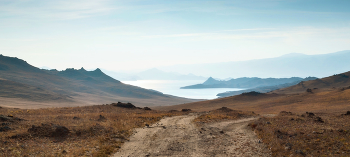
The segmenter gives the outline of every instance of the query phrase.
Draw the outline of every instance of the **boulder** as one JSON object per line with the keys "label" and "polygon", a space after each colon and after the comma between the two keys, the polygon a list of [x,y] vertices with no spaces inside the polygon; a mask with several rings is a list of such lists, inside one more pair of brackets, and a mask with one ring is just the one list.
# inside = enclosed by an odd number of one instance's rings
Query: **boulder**
{"label": "boulder", "polygon": [[98,121],[106,121],[107,119],[107,118],[101,115],[100,114]]}
{"label": "boulder", "polygon": [[13,129],[7,126],[3,126],[5,127],[0,127],[0,132],[5,132],[10,130],[14,130]]}
{"label": "boulder", "polygon": [[134,105],[130,103],[126,103],[118,102],[117,104],[113,103],[112,105],[117,107],[128,108],[136,108],[136,106],[134,106]]}
{"label": "boulder", "polygon": [[151,108],[147,107],[142,108],[145,110],[151,110]]}
{"label": "boulder", "polygon": [[182,109],[182,112],[189,112],[193,110],[190,109]]}

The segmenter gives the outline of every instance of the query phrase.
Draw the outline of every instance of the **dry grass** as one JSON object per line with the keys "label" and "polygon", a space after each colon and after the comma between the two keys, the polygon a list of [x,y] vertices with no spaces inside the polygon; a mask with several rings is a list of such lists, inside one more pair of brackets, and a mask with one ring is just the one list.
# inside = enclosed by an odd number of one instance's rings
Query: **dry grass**
{"label": "dry grass", "polygon": [[224,121],[229,120],[236,120],[242,118],[253,117],[258,115],[253,112],[246,112],[235,110],[230,109],[225,107],[222,107],[222,108],[208,112],[207,114],[203,114],[195,119],[194,120],[195,124],[198,126],[199,126],[205,123],[211,123]]}
{"label": "dry grass", "polygon": [[[15,129],[5,132],[0,132],[0,156],[75,156],[107,156],[112,153],[117,151],[123,143],[133,133],[132,129],[156,122],[165,116],[170,116],[182,114],[181,112],[171,112],[173,113],[154,111],[147,111],[140,109],[126,109],[117,107],[110,105],[100,105],[96,106],[77,107],[63,108],[31,109],[30,110],[18,109],[0,108],[0,115],[10,115],[26,120],[24,121],[16,121],[9,124],[3,124]],[[66,127],[71,132],[66,136],[53,137],[27,132],[32,125],[39,126],[43,124],[52,124]],[[0,128],[3,123],[9,123],[4,121],[0,123]],[[107,119],[100,119],[100,115]],[[74,117],[79,117],[74,119]]]}
{"label": "dry grass", "polygon": [[261,118],[255,122],[250,124],[250,125],[255,131],[263,142],[269,146],[274,156],[350,156],[350,124],[348,123],[350,119],[350,115],[343,115],[340,113],[315,113],[315,116],[305,113],[300,115],[289,112],[282,112],[275,117],[269,118]]}
{"label": "dry grass", "polygon": [[222,98],[211,100],[178,105],[170,106],[165,106],[157,107],[154,109],[165,110],[171,110],[173,109],[178,110],[184,108],[188,108],[199,112],[211,110],[219,108],[224,106],[238,110],[248,111],[252,111],[256,112],[260,114],[268,114],[273,113],[278,114],[280,111],[289,110],[287,111],[298,112],[310,111],[315,112],[334,112],[345,111],[350,110],[350,89],[343,87],[345,88],[339,88],[323,90],[314,90],[312,94],[305,91],[301,93],[297,94],[275,94],[271,93],[255,96],[240,95],[236,96]]}

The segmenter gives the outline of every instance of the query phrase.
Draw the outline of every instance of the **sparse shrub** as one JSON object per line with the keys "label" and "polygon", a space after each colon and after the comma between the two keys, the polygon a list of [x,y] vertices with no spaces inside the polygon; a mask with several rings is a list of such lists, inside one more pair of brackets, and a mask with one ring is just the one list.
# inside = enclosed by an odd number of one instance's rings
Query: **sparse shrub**
{"label": "sparse shrub", "polygon": [[182,109],[182,112],[189,112],[193,110],[190,109]]}

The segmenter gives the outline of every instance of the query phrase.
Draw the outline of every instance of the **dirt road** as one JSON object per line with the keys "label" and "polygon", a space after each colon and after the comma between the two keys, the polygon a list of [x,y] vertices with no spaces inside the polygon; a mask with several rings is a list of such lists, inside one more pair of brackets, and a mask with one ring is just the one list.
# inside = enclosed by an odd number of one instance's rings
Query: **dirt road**
{"label": "dirt road", "polygon": [[197,117],[196,115],[188,115],[184,116],[167,117],[163,119],[158,123],[148,127],[136,129],[135,134],[131,137],[129,142],[126,142],[118,152],[113,157],[126,157],[165,156],[173,156],[180,157],[185,156],[202,157],[239,156],[270,156],[270,152],[268,150],[262,143],[258,143],[258,140],[253,131],[247,127],[248,122],[255,119],[254,118],[250,118],[233,121],[221,122],[197,128],[191,121]]}

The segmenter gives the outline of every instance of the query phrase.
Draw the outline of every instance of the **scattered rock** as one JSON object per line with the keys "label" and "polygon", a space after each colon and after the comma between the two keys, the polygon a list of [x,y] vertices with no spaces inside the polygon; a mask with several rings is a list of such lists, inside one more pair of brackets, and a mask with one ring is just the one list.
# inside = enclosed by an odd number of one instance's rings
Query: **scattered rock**
{"label": "scattered rock", "polygon": [[291,150],[292,148],[292,144],[291,143],[287,143],[285,146],[286,151],[287,150]]}
{"label": "scattered rock", "polygon": [[112,105],[117,107],[128,108],[134,109],[137,107],[135,106],[134,105],[130,103],[126,103],[118,102],[117,104],[113,103]]}
{"label": "scattered rock", "polygon": [[350,111],[347,111],[346,114],[342,114],[342,115],[346,115],[346,116],[350,115]]}
{"label": "scattered rock", "polygon": [[0,132],[5,132],[10,130],[14,130],[13,129],[7,126],[3,127],[0,127]]}
{"label": "scattered rock", "polygon": [[182,109],[182,112],[189,112],[193,110],[190,109]]}
{"label": "scattered rock", "polygon": [[74,133],[78,136],[79,136],[83,133],[79,130]]}
{"label": "scattered rock", "polygon": [[33,125],[31,126],[33,127],[28,129],[28,134],[29,132],[32,136],[43,137],[64,137],[66,136],[70,133],[69,129],[63,126],[61,126],[53,124],[42,124],[41,126],[37,126]]}
{"label": "scattered rock", "polygon": [[11,122],[18,121],[22,121],[24,120],[16,117],[11,116],[13,115],[3,116],[5,115],[0,115],[0,121],[4,122],[7,121]]}
{"label": "scattered rock", "polygon": [[312,134],[323,134],[323,132],[321,132],[313,131]]}
{"label": "scattered rock", "polygon": [[324,122],[321,117],[316,117],[315,119],[315,123],[316,122],[324,123]]}
{"label": "scattered rock", "polygon": [[296,150],[295,153],[298,154],[305,156],[306,154],[301,150]]}
{"label": "scattered rock", "polygon": [[2,115],[0,115],[0,121],[11,121],[13,118]]}
{"label": "scattered rock", "polygon": [[312,118],[316,115],[314,113],[310,112],[306,112],[306,116],[310,118]]}
{"label": "scattered rock", "polygon": [[303,119],[299,118],[297,118],[296,121],[300,122],[301,121],[305,121]]}
{"label": "scattered rock", "polygon": [[151,108],[147,107],[142,108],[145,110],[151,110]]}
{"label": "scattered rock", "polygon": [[1,123],[1,126],[6,126],[12,124],[10,123]]}
{"label": "scattered rock", "polygon": [[311,93],[312,93],[312,89],[308,88],[306,91],[306,92]]}
{"label": "scattered rock", "polygon": [[104,117],[105,116],[99,115],[99,117],[98,121],[106,121],[108,119]]}
{"label": "scattered rock", "polygon": [[277,138],[283,139],[289,137],[297,136],[297,134],[288,134],[287,132],[283,132],[279,130],[278,130],[274,132],[276,133],[274,134],[278,137]]}
{"label": "scattered rock", "polygon": [[272,123],[268,121],[267,123],[266,121],[266,124],[270,124]]}
{"label": "scattered rock", "polygon": [[149,128],[149,124],[145,124],[145,126]]}
{"label": "scattered rock", "polygon": [[291,118],[290,121],[293,121],[294,119],[295,118]]}
{"label": "scattered rock", "polygon": [[81,118],[75,116],[74,118],[73,116],[73,120],[80,120]]}
{"label": "scattered rock", "polygon": [[293,113],[292,112],[282,111],[278,114],[282,116],[285,115],[293,115]]}

